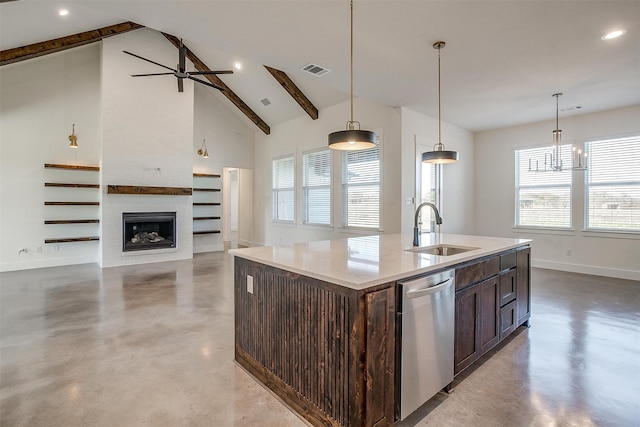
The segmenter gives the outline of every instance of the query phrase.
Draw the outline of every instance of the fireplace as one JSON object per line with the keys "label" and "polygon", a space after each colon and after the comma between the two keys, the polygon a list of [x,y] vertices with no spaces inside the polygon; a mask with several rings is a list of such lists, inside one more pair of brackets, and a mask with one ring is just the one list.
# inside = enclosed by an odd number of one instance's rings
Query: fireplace
{"label": "fireplace", "polygon": [[144,212],[126,213],[123,213],[122,228],[123,226],[123,252],[171,248],[176,248],[176,212]]}

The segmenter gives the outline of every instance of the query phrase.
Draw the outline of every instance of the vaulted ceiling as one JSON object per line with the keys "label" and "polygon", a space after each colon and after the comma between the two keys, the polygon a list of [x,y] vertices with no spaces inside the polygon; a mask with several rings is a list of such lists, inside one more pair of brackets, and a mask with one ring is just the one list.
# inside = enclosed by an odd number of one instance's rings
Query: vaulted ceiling
{"label": "vaulted ceiling", "polygon": [[[354,4],[355,94],[391,106],[404,106],[437,118],[437,52],[432,47],[433,42],[444,39],[446,46],[442,51],[442,119],[471,131],[477,131],[549,119],[555,116],[554,92],[563,92],[561,108],[568,107],[565,116],[640,104],[640,1],[555,1],[521,0],[499,1],[472,0],[462,1],[356,0]],[[8,49],[126,21],[132,21],[182,38],[187,46],[212,69],[226,69],[241,61],[244,69],[220,78],[271,126],[306,114],[262,65],[284,71],[319,110],[349,98],[349,1],[322,1],[228,0],[206,1],[175,0],[163,1],[40,1],[22,0],[0,3],[0,50]],[[299,69],[312,61],[332,71],[321,77],[306,74]],[[600,39],[603,34],[619,27],[628,30],[622,38],[606,41]],[[57,13],[60,8],[69,9],[69,15],[62,17]],[[272,103],[266,107],[261,101],[266,98]]]}

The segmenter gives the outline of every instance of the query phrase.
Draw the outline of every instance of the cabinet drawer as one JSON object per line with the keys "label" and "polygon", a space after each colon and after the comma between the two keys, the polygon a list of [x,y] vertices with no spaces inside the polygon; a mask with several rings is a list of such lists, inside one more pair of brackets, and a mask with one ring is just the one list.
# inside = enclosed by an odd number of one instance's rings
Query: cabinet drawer
{"label": "cabinet drawer", "polygon": [[456,269],[455,278],[456,291],[462,289],[470,285],[481,281],[498,273],[500,265],[500,256],[496,256],[486,260]]}
{"label": "cabinet drawer", "polygon": [[500,256],[500,271],[508,270],[512,268],[515,268],[517,264],[517,254],[515,251]]}
{"label": "cabinet drawer", "polygon": [[500,306],[503,306],[508,303],[515,300],[517,292],[516,279],[516,270],[514,269],[504,273],[500,275],[500,285],[499,289],[500,295],[499,297],[500,301]]}
{"label": "cabinet drawer", "polygon": [[516,329],[517,325],[516,304],[515,300],[500,309],[500,342],[509,335]]}

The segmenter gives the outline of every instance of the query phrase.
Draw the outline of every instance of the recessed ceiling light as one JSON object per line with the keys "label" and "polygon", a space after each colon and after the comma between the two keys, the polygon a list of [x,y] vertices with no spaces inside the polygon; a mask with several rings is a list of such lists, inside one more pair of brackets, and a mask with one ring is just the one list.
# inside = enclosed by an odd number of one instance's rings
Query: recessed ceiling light
{"label": "recessed ceiling light", "polygon": [[235,62],[234,67],[235,65],[235,68],[239,70],[242,69],[242,64],[239,62]]}
{"label": "recessed ceiling light", "polygon": [[65,9],[60,9],[62,10],[59,10],[58,14],[61,16],[65,16],[69,14],[69,11]]}
{"label": "recessed ceiling light", "polygon": [[610,32],[606,34],[601,37],[601,40],[608,40],[617,38],[625,34],[628,31],[625,29],[621,29],[623,30],[617,30]]}

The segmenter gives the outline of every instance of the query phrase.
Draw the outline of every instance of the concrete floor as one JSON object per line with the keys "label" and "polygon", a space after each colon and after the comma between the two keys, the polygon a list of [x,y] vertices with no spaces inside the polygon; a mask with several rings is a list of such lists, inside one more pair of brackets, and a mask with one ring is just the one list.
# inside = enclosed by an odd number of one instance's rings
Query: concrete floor
{"label": "concrete floor", "polygon": [[[233,259],[221,252],[197,255],[193,260],[104,269],[94,264],[0,273],[0,426],[299,426],[307,425],[233,362]],[[640,282],[533,269],[533,312],[530,329],[520,328],[511,339],[456,378],[452,395],[438,394],[401,425],[406,426],[638,426],[640,422]]]}

